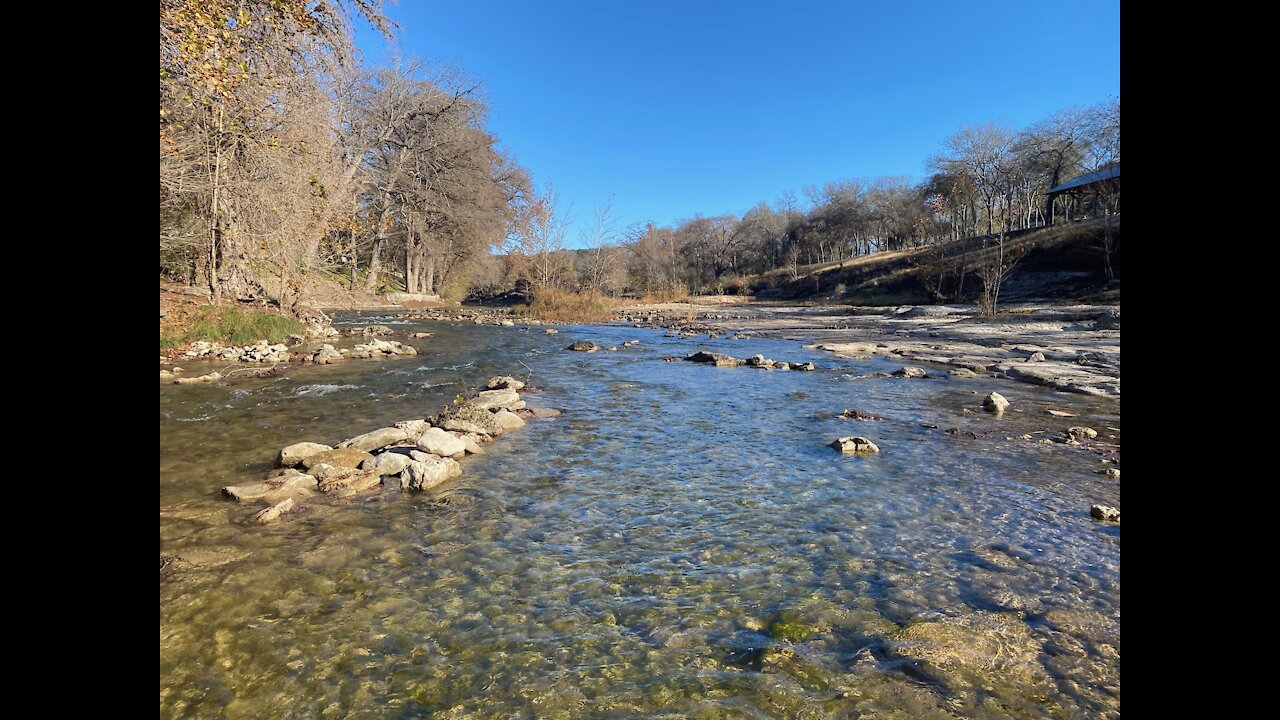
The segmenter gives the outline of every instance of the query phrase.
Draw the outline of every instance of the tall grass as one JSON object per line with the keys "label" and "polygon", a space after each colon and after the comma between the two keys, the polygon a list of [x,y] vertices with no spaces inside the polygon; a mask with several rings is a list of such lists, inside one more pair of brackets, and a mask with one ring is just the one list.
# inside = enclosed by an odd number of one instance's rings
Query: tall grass
{"label": "tall grass", "polygon": [[654,304],[680,302],[688,302],[690,299],[690,294],[687,286],[681,282],[677,282],[669,286],[665,286],[655,291],[648,292],[639,298],[637,304]]}
{"label": "tall grass", "polygon": [[170,327],[162,331],[160,337],[160,350],[175,348],[186,343],[202,340],[233,345],[248,345],[264,339],[276,344],[287,339],[290,335],[301,334],[306,326],[297,319],[265,311],[248,309],[235,306],[203,307],[182,320],[181,325]]}
{"label": "tall grass", "polygon": [[580,323],[605,322],[613,319],[613,311],[622,305],[618,300],[596,291],[572,292],[554,288],[547,288],[536,293],[532,301],[528,305],[516,306],[512,309],[513,314],[531,317],[550,322],[563,323]]}

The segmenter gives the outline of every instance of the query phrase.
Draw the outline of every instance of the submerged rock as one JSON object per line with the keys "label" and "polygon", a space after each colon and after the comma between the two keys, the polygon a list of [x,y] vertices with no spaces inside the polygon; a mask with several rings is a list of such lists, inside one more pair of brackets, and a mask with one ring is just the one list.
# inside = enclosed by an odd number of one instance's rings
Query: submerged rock
{"label": "submerged rock", "polygon": [[300,463],[307,458],[319,453],[332,450],[331,446],[310,442],[303,442],[293,444],[281,449],[277,458],[277,464],[282,467],[291,467]]}
{"label": "submerged rock", "polygon": [[859,436],[852,436],[848,437],[842,437],[832,442],[830,446],[840,451],[844,454],[868,454],[877,453],[880,451],[877,445],[867,438]]}
{"label": "submerged rock", "polygon": [[1093,518],[1106,521],[1120,521],[1120,510],[1113,507],[1098,504],[1091,506],[1090,513]]}
{"label": "submerged rock", "polygon": [[590,353],[595,352],[599,349],[594,343],[586,341],[577,341],[566,348],[571,351],[586,352]]}
{"label": "submerged rock", "polygon": [[530,407],[519,409],[516,414],[523,419],[545,419],[558,417],[562,414],[560,410],[550,408]]}
{"label": "submerged rock", "polygon": [[260,523],[265,524],[273,522],[277,520],[285,513],[292,509],[294,505],[294,501],[291,497],[284,500],[261,511],[255,515],[255,520]]}
{"label": "submerged rock", "polygon": [[225,494],[241,502],[263,499],[272,492],[280,489],[307,488],[316,488],[317,481],[315,477],[289,470],[293,474],[285,475],[275,475],[263,481],[242,483],[222,488]]}
{"label": "submerged rock", "polygon": [[993,675],[1001,675],[1023,686],[1037,686],[1045,684],[1048,678],[1039,660],[1043,649],[1019,614],[1012,613],[981,612],[970,615],[914,623],[892,634],[888,646],[893,653],[916,661],[952,688],[959,690],[982,688],[990,684]]}
{"label": "submerged rock", "polygon": [[558,330],[554,328],[546,328],[543,332],[548,335],[557,334],[558,334]]}
{"label": "submerged rock", "polygon": [[409,433],[399,427],[388,427],[372,431],[349,439],[339,443],[337,448],[351,448],[371,452],[403,441],[409,438]]}
{"label": "submerged rock", "polygon": [[978,377],[978,374],[972,370],[967,368],[956,368],[948,372],[951,377],[965,379],[973,379]]}
{"label": "submerged rock", "polygon": [[996,392],[992,392],[983,399],[983,407],[986,411],[998,414],[1002,414],[1010,405],[1009,401],[1002,395]]}

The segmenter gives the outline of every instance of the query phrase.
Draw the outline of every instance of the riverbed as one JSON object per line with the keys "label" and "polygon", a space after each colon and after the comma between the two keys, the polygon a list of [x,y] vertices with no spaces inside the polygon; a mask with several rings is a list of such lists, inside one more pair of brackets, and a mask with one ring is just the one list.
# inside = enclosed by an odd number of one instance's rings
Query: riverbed
{"label": "riverbed", "polygon": [[[659,331],[613,326],[542,328],[420,322],[369,312],[338,316],[339,327],[381,322],[400,332],[432,331],[431,339],[393,338],[417,347],[419,355],[292,369],[283,376],[160,389],[160,552],[199,561],[162,574],[160,593],[161,716],[210,718],[559,717],[1119,717],[1120,527],[1090,519],[1090,504],[1119,505],[1120,481],[1103,476],[1100,448],[1049,442],[1070,424],[1094,427],[1108,447],[1119,443],[1119,402],[999,379],[874,377],[902,366],[885,358],[843,359],[786,340],[667,337]],[[561,418],[529,422],[464,461],[464,477],[439,493],[402,495],[394,482],[369,498],[270,526],[251,523],[253,510],[220,496],[224,485],[262,478],[283,445],[307,440],[329,444],[401,420],[426,417],[496,374],[529,381],[528,403],[563,410]],[[703,349],[817,364],[815,372],[722,368],[662,360]],[[842,435],[866,435],[882,449],[872,457],[843,456],[826,445]],[[981,398],[994,389],[1013,403],[1001,418],[981,412]],[[586,354],[563,349],[577,339],[620,349]],[[846,407],[884,417],[863,423],[838,417]]]}

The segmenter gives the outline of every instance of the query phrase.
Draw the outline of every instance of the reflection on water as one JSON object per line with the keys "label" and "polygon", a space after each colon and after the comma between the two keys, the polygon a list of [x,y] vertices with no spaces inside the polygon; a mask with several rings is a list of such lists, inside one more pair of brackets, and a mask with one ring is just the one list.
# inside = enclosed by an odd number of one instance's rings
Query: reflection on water
{"label": "reflection on water", "polygon": [[[895,364],[838,360],[779,340],[716,341],[706,348],[818,363],[814,373],[712,368],[659,360],[698,349],[697,340],[626,328],[568,328],[550,337],[535,329],[414,323],[396,329],[432,331],[415,356],[292,370],[285,376],[220,385],[161,387],[161,552],[200,558],[203,566],[167,573],[160,583],[161,717],[694,717],[1094,717],[1119,715],[1119,527],[1090,520],[1090,503],[1119,504],[1119,482],[1098,475],[1099,457],[1083,449],[1004,438],[1066,427],[1043,410],[1069,407],[1106,436],[1119,424],[1118,404],[994,380],[860,378]],[[529,404],[562,408],[562,418],[530,422],[466,461],[464,478],[441,495],[401,495],[396,487],[346,507],[264,527],[248,523],[254,509],[218,497],[222,485],[262,477],[280,446],[299,441],[334,442],[399,420],[425,416],[493,374],[533,375]],[[848,433],[868,435],[883,451],[870,458],[840,456],[825,444]],[[1002,417],[961,415],[994,388],[1018,409]],[[572,353],[561,349],[579,338],[618,346],[634,337],[644,343],[618,352]],[[885,417],[872,423],[840,420],[844,407]],[[949,426],[991,434],[978,440],[943,433]],[[367,314],[350,321],[387,323]]]}

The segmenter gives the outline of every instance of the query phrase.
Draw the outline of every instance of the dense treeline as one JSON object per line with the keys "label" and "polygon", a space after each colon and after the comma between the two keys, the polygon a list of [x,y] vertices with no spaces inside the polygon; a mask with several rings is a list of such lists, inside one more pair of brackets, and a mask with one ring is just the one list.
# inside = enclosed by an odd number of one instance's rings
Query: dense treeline
{"label": "dense treeline", "polygon": [[530,195],[528,174],[501,150],[485,126],[487,109],[479,86],[459,72],[408,62],[385,68],[362,68],[353,58],[351,23],[362,20],[385,32],[390,27],[378,0],[313,3],[303,0],[161,0],[160,37],[160,270],[172,279],[207,288],[213,299],[270,299],[296,310],[306,275],[318,267],[342,271],[353,288],[378,289],[390,281],[412,292],[462,291],[495,263],[490,251],[535,213],[540,203]]}
{"label": "dense treeline", "polygon": [[[162,276],[207,289],[212,299],[269,300],[296,312],[308,275],[321,268],[339,275],[353,291],[395,289],[460,297],[469,291],[490,293],[516,288],[528,295],[548,290],[670,295],[731,290],[745,276],[774,272],[798,276],[805,265],[986,235],[993,252],[940,260],[959,264],[952,287],[937,287],[939,300],[963,296],[966,276],[975,278],[987,309],[994,309],[1001,281],[1016,261],[1017,247],[1006,247],[1005,233],[1063,219],[1114,214],[1119,196],[1072,196],[1050,208],[1043,193],[1066,179],[1119,162],[1119,100],[1063,110],[1021,131],[991,123],[962,128],[944,142],[922,183],[899,177],[836,180],[754,206],[740,216],[694,217],[665,227],[646,222],[619,230],[607,202],[585,226],[576,252],[563,249],[570,222],[550,184],[536,193],[529,177],[486,128],[487,108],[482,88],[460,71],[406,60],[389,67],[364,67],[354,58],[352,24],[363,21],[386,33],[390,27],[379,0],[314,3],[303,0],[162,0],[160,31],[160,267]],[[1112,251],[1109,231],[1101,249],[1108,276]]]}
{"label": "dense treeline", "polygon": [[[1016,248],[1005,246],[1005,233],[1083,217],[1109,216],[1118,211],[1118,198],[1102,193],[1063,197],[1051,208],[1044,192],[1072,177],[1119,163],[1119,99],[1090,107],[1065,109],[1021,131],[993,123],[964,127],[946,139],[940,152],[928,160],[929,175],[921,183],[898,177],[840,180],[805,189],[803,198],[789,192],[775,202],[758,204],[740,216],[694,217],[663,228],[647,222],[616,233],[599,214],[583,241],[586,251],[552,253],[560,265],[541,274],[541,284],[613,293],[714,292],[736,288],[744,276],[780,271],[797,277],[801,267],[880,252],[942,245],[947,241],[980,235],[989,236],[991,252],[952,258],[959,281],[953,288],[938,287],[938,300],[961,297],[968,272],[993,310],[1001,281],[1016,263]],[[1110,242],[1108,233],[1098,265],[1110,276]]]}

